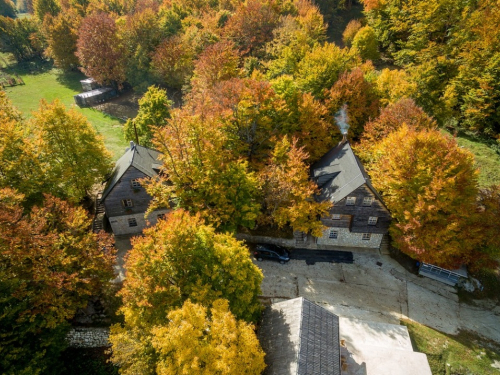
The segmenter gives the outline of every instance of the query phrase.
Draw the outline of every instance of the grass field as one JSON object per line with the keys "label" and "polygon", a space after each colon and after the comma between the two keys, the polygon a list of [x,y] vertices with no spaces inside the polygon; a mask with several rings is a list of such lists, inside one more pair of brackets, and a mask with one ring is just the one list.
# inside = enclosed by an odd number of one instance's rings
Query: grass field
{"label": "grass field", "polygon": [[[475,155],[476,166],[480,169],[479,184],[481,187],[485,187],[496,184],[496,185],[500,184],[500,155],[495,152],[492,148],[478,140],[465,136],[459,136],[455,138],[459,145],[471,151]],[[448,131],[442,130],[446,135],[453,136]]]}
{"label": "grass field", "polygon": [[491,366],[500,366],[500,349],[498,345],[484,340],[476,336],[466,332],[462,332],[455,336],[446,335],[418,323],[406,320],[401,323],[407,327],[415,350],[426,354],[432,371],[432,375],[446,375],[450,374],[461,375],[477,374],[486,375],[499,375],[500,369]]}
{"label": "grass field", "polygon": [[37,110],[41,99],[44,99],[50,102],[57,98],[68,108],[72,107],[87,117],[89,121],[104,138],[105,144],[108,150],[113,153],[114,160],[119,158],[126,148],[127,144],[123,137],[121,121],[91,108],[79,108],[74,103],[73,95],[80,93],[82,91],[79,81],[84,78],[83,74],[76,72],[65,73],[59,70],[53,68],[48,64],[27,64],[20,66],[11,64],[8,68],[3,69],[11,74],[18,74],[26,84],[12,87],[7,87],[5,91],[13,103],[23,114],[27,118],[31,117],[31,112]]}

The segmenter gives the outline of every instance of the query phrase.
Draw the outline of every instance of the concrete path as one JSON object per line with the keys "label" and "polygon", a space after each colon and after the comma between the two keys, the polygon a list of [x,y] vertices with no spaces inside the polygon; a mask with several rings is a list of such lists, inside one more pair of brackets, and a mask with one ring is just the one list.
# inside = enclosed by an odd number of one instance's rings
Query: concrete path
{"label": "concrete path", "polygon": [[308,266],[304,260],[292,260],[284,265],[268,261],[255,262],[263,271],[265,277],[262,286],[262,295],[273,301],[303,296],[342,317],[361,319],[374,322],[398,324],[401,318],[408,318],[448,334],[456,334],[462,329],[473,331],[484,337],[500,343],[500,308],[494,301],[480,301],[480,307],[472,306],[459,302],[456,289],[436,281],[411,274],[390,257],[385,255],[359,254],[355,253],[353,264],[316,263]]}

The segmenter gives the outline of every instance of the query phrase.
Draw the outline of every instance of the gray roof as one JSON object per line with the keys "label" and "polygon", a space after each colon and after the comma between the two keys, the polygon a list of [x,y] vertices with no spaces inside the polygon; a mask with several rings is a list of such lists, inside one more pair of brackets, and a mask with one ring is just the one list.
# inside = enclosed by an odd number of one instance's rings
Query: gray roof
{"label": "gray roof", "polygon": [[103,88],[98,88],[88,91],[75,95],[76,96],[82,98],[87,98],[97,96],[114,90],[114,89],[109,87],[105,87]]}
{"label": "gray roof", "polygon": [[339,317],[304,298],[300,297],[291,300],[275,303],[266,309],[263,315],[262,323],[259,329],[259,339],[266,354],[266,366],[265,375],[340,375]]}
{"label": "gray roof", "polygon": [[321,190],[321,193],[318,199],[322,201],[329,200],[335,203],[340,201],[346,197],[355,190],[364,184],[368,186],[381,202],[382,200],[375,188],[371,184],[369,177],[358,158],[354,153],[349,143],[344,141],[327,152],[319,161],[312,165],[311,170],[313,179]]}
{"label": "gray roof", "polygon": [[125,153],[116,163],[115,167],[103,193],[101,200],[104,200],[114,187],[120,180],[129,167],[133,166],[147,176],[152,178],[158,176],[158,171],[161,166],[161,162],[158,158],[161,153],[155,150],[135,144],[131,141],[131,147],[126,149]]}

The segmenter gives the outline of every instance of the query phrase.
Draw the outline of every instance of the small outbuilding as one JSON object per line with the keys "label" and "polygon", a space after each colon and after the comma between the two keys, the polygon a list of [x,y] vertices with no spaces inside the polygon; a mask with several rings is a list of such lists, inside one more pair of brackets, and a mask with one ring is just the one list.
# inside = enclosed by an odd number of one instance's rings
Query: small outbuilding
{"label": "small outbuilding", "polygon": [[115,89],[108,87],[102,87],[104,88],[99,88],[89,91],[84,92],[74,96],[75,102],[79,107],[86,107],[98,104],[117,96],[117,92]]}
{"label": "small outbuilding", "polygon": [[80,81],[83,91],[85,92],[93,90],[98,88],[101,86],[92,78],[86,78],[88,79],[82,80]]}
{"label": "small outbuilding", "polygon": [[450,270],[430,264],[426,263],[421,263],[419,269],[419,275],[425,276],[432,279],[439,281],[452,286],[456,286],[460,279],[468,279],[468,275],[465,265],[459,268],[454,270]]}

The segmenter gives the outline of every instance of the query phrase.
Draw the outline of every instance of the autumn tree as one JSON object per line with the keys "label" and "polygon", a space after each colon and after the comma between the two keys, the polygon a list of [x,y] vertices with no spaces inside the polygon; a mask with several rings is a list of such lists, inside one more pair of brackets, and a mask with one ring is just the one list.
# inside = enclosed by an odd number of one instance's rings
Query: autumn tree
{"label": "autumn tree", "polygon": [[342,35],[342,39],[345,45],[350,46],[351,46],[353,40],[357,33],[362,27],[362,25],[360,21],[356,19],[353,19],[347,24],[345,29]]}
{"label": "autumn tree", "polygon": [[125,123],[124,128],[125,137],[128,141],[133,140],[143,146],[152,147],[153,129],[165,126],[170,115],[170,110],[172,103],[168,98],[166,90],[161,89],[155,86],[150,86],[145,94],[139,101],[139,110],[137,115],[134,119],[130,119]]}
{"label": "autumn tree", "polygon": [[3,52],[12,53],[17,62],[25,61],[33,58],[42,56],[44,48],[44,44],[40,32],[37,20],[33,18],[12,19],[8,17],[0,16],[0,51]]}
{"label": "autumn tree", "polygon": [[59,5],[58,1],[54,0],[33,0],[33,6],[34,14],[41,24],[44,20],[45,15],[49,15],[53,17],[57,16],[61,9],[60,5]]}
{"label": "autumn tree", "polygon": [[212,87],[217,83],[221,81],[230,79],[238,76],[238,70],[240,62],[239,52],[234,48],[234,44],[231,42],[219,42],[206,48],[200,55],[194,63],[194,72],[191,83],[194,86],[199,90],[204,87]]}
{"label": "autumn tree", "polygon": [[327,151],[341,140],[342,136],[339,129],[331,118],[329,113],[325,105],[308,93],[301,93],[293,77],[285,75],[272,81],[271,83],[278,96],[282,98],[285,102],[288,110],[285,114],[283,123],[282,133],[290,136],[296,139],[298,147],[303,148],[305,152],[308,156],[307,163],[311,164],[320,159]]}
{"label": "autumn tree", "polygon": [[124,52],[117,36],[117,29],[115,21],[110,15],[103,13],[94,13],[84,18],[78,31],[77,50],[76,54],[79,59],[83,71],[86,75],[95,79],[98,83],[102,84],[121,85],[125,80],[125,71]]}
{"label": "autumn tree", "polygon": [[105,148],[102,137],[94,129],[85,117],[73,109],[67,110],[63,104],[57,100],[50,104],[42,100],[39,111],[33,113],[33,117],[30,123],[31,133],[38,158],[42,164],[43,174],[40,178],[45,182],[46,192],[58,197],[64,198],[74,202],[78,202],[89,193],[94,183],[101,183],[112,168],[111,157],[109,153]]}
{"label": "autumn tree", "polygon": [[380,58],[376,36],[374,30],[369,26],[364,26],[357,32],[352,41],[352,46],[353,50],[361,56],[363,60],[376,60]]}
{"label": "autumn tree", "polygon": [[478,173],[475,169],[473,156],[469,151],[459,148],[456,141],[443,135],[437,130],[428,130],[418,131],[404,125],[398,130],[391,133],[374,147],[372,159],[367,168],[374,186],[380,191],[393,218],[390,230],[394,243],[401,251],[421,261],[449,268],[455,268],[460,265],[474,263],[473,254],[482,237],[481,230],[473,225],[476,206],[477,186],[477,177]]}
{"label": "autumn tree", "polygon": [[278,19],[278,15],[270,2],[259,0],[246,0],[248,1],[238,3],[235,12],[224,27],[224,36],[235,43],[243,55],[254,53],[259,53],[259,50],[264,44],[272,39],[272,30],[276,27]]}
{"label": "autumn tree", "polygon": [[302,149],[297,147],[297,141],[293,139],[291,143],[286,135],[281,141],[276,144],[269,165],[262,170],[259,176],[263,186],[265,206],[264,215],[260,222],[275,224],[280,228],[289,225],[295,230],[313,234],[315,236],[321,236],[323,228],[320,218],[326,215],[331,205],[330,202],[316,202],[314,199],[319,190],[315,183],[309,179],[309,168],[305,161],[309,156]]}
{"label": "autumn tree", "polygon": [[[208,308],[200,304],[193,303],[188,300],[179,308],[168,313],[168,320],[163,324],[152,329],[152,336],[151,340],[158,357],[155,363],[156,374],[182,374],[188,372],[192,374],[261,374],[265,367],[264,358],[264,353],[255,334],[253,326],[243,321],[236,319],[229,309],[227,300],[218,299]],[[120,366],[124,374],[132,373],[131,359],[129,352],[135,352],[138,345],[134,343],[132,335],[125,330],[119,330],[114,326],[111,340],[113,347],[113,354],[112,361]]]}
{"label": "autumn tree", "polygon": [[72,10],[66,12],[62,12],[55,16],[47,15],[44,19],[43,26],[48,45],[44,54],[54,60],[54,65],[64,70],[68,70],[76,67],[79,63],[78,59],[75,53],[77,50],[78,29],[81,17]]}
{"label": "autumn tree", "polygon": [[152,55],[165,36],[160,24],[159,18],[157,13],[158,4],[155,2],[150,2],[150,6],[140,11],[136,10],[134,13],[127,15],[126,19],[119,23],[118,32],[118,38],[123,46],[125,57],[127,83],[140,90],[144,90],[150,85],[153,80],[151,73],[151,65]]}
{"label": "autumn tree", "polygon": [[73,317],[77,309],[86,306],[88,297],[98,292],[113,276],[113,267],[114,257],[112,243],[109,236],[104,234],[94,234],[89,230],[90,220],[83,209],[73,207],[67,203],[51,196],[46,196],[42,206],[33,208],[29,213],[25,214],[21,205],[23,196],[10,189],[0,189],[0,306],[2,313],[0,317],[0,334],[2,341],[0,348],[0,367],[5,374],[41,374],[57,368],[58,364],[56,360],[64,346],[64,337],[69,325],[65,322]]}
{"label": "autumn tree", "polygon": [[344,71],[348,70],[358,63],[356,57],[349,53],[347,49],[341,49],[334,44],[326,43],[323,45],[316,45],[313,49],[306,53],[304,57],[297,65],[297,69],[293,75],[297,81],[301,90],[311,93],[315,98],[324,99],[324,89],[330,89]]}
{"label": "autumn tree", "polygon": [[392,70],[384,68],[376,78],[376,88],[378,95],[380,98],[380,104],[383,106],[393,103],[404,98],[411,98],[415,96],[417,84],[411,81],[410,77],[405,70],[400,70],[396,69]]}
{"label": "autumn tree", "polygon": [[381,110],[379,117],[366,123],[359,143],[356,147],[356,151],[358,152],[358,156],[364,160],[369,160],[376,144],[384,139],[391,133],[398,130],[404,125],[417,131],[437,129],[437,125],[435,120],[424,112],[423,109],[416,105],[412,99],[402,99],[397,102],[386,107]]}
{"label": "autumn tree", "polygon": [[347,113],[349,120],[349,126],[348,133],[350,138],[357,138],[362,134],[365,123],[377,117],[379,109],[379,103],[377,94],[372,84],[364,78],[364,74],[361,68],[357,68],[349,72],[344,72],[330,90],[325,91],[326,97],[326,104],[332,116],[339,111],[345,103],[347,106]]}
{"label": "autumn tree", "polygon": [[12,19],[17,17],[17,13],[15,5],[11,0],[0,0],[0,16],[8,17]]}
{"label": "autumn tree", "polygon": [[194,54],[190,46],[186,44],[180,36],[173,36],[166,39],[155,49],[152,59],[152,68],[155,75],[163,82],[170,87],[180,89],[191,76],[194,68]]}
{"label": "autumn tree", "polygon": [[240,159],[227,147],[228,135],[222,131],[220,119],[204,115],[191,115],[189,107],[179,110],[174,110],[166,126],[158,130],[153,142],[156,149],[162,152],[163,174],[168,177],[168,184],[161,180],[152,182],[147,188],[150,194],[155,197],[155,204],[168,206],[173,199],[179,206],[193,213],[200,213],[205,220],[222,230],[235,231],[239,226],[254,227],[260,207],[257,200],[259,192],[257,180],[253,173],[248,170],[248,163]]}
{"label": "autumn tree", "polygon": [[223,126],[223,131],[227,135],[230,146],[234,153],[245,158],[255,167],[267,158],[273,146],[273,137],[281,133],[287,109],[283,100],[277,96],[269,82],[253,79],[242,79],[234,78],[220,83],[211,90],[207,92],[213,111],[221,115]]}

